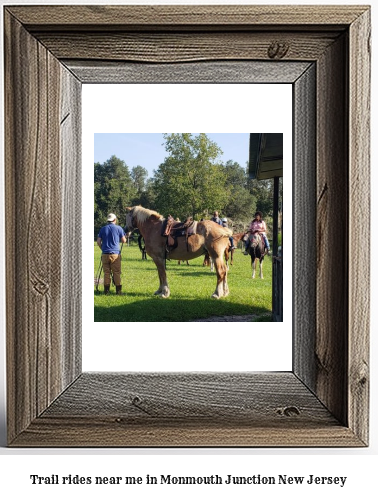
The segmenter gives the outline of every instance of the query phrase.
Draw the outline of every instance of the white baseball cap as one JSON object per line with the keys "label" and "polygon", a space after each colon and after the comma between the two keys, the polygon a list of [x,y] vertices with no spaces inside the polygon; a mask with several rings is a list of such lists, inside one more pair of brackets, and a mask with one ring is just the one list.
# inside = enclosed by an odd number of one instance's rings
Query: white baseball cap
{"label": "white baseball cap", "polygon": [[116,219],[116,215],[112,213],[110,213],[109,215],[108,213],[107,221],[114,221]]}

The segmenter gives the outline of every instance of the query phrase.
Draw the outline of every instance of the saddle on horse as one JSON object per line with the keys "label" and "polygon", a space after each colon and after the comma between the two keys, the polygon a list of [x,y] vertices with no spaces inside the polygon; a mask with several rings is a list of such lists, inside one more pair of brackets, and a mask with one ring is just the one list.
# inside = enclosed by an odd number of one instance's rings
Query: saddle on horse
{"label": "saddle on horse", "polygon": [[196,234],[197,222],[192,219],[193,218],[188,218],[185,222],[177,221],[170,215],[165,220],[162,227],[162,231],[161,235],[167,237],[167,252],[174,250],[178,245],[177,237],[186,237],[186,245],[190,235]]}

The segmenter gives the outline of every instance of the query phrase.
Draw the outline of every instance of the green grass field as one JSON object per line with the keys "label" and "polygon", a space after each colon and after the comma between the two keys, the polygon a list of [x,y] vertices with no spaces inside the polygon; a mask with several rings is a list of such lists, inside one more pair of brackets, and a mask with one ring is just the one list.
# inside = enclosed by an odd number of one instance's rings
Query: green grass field
{"label": "green grass field", "polygon": [[[141,259],[141,253],[137,245],[133,244],[128,247],[124,244],[122,252],[122,279],[123,291],[127,295],[119,296],[115,295],[115,287],[111,285],[111,292],[108,296],[103,295],[103,283],[100,283],[98,292],[94,289],[94,319],[98,322],[168,322],[201,320],[212,317],[240,315],[258,315],[253,321],[270,321],[272,294],[272,266],[271,257],[264,257],[264,280],[259,279],[257,270],[255,280],[252,276],[250,257],[242,255],[242,250],[236,249],[234,256],[234,263],[228,274],[228,280],[230,292],[228,297],[217,300],[210,298],[216,287],[216,275],[207,267],[202,267],[203,257],[189,261],[189,267],[185,264],[178,265],[178,261],[167,261],[167,275],[171,293],[170,297],[166,299],[153,295],[159,285],[157,270],[155,265],[149,257],[147,261]],[[101,252],[95,243],[94,250],[94,277],[96,278],[99,267]]]}

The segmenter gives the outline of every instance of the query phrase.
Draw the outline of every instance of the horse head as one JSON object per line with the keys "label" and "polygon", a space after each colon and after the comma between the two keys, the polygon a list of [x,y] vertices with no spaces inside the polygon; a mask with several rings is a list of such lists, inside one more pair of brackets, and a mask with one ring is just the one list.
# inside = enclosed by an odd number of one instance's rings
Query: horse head
{"label": "horse head", "polygon": [[260,246],[261,246],[262,240],[261,235],[258,233],[253,233],[251,236],[251,247],[254,248]]}
{"label": "horse head", "polygon": [[241,237],[241,241],[245,243],[246,242],[247,242],[249,234],[248,236],[248,232],[244,232]]}
{"label": "horse head", "polygon": [[126,207],[126,211],[130,211],[126,215],[126,222],[127,230],[131,231],[135,229],[140,229],[141,225],[143,225],[148,219],[159,220],[163,220],[163,218],[160,214],[153,210],[147,209],[141,206],[142,205],[138,205],[133,207]]}
{"label": "horse head", "polygon": [[133,211],[134,207],[126,207],[126,211],[128,211],[126,214],[126,221],[125,232],[127,233],[131,233],[137,227],[134,227],[133,222]]}

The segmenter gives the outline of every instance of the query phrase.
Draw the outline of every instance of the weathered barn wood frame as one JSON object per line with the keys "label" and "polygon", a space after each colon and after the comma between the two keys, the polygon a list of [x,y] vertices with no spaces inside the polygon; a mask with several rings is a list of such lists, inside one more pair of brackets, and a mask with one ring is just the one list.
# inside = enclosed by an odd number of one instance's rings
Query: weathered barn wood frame
{"label": "weathered barn wood frame", "polygon": [[[369,254],[363,246],[355,248],[353,260],[349,256],[351,214],[367,220],[369,207],[370,9],[361,6],[52,6],[5,6],[5,197],[7,214],[18,214],[6,228],[7,332],[7,386],[8,444],[16,446],[368,446],[369,346]],[[293,371],[285,373],[81,373],[81,351],[80,228],[72,216],[80,207],[80,96],[82,83],[95,81],[186,82],[217,82],[218,71],[222,80],[235,82],[284,81],[293,84],[294,110],[294,314]],[[366,227],[353,227],[360,242],[367,240]]]}

